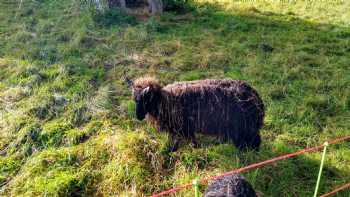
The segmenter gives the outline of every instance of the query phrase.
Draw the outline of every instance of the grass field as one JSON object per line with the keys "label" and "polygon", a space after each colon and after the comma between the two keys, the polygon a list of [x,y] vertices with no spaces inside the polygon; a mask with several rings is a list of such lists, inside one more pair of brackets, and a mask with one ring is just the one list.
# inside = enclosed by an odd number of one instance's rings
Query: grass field
{"label": "grass field", "polygon": [[[201,0],[192,3],[186,12],[168,12],[159,18],[151,18],[145,21],[114,11],[98,13],[73,0],[26,0],[20,1],[0,0],[0,196],[145,196],[181,184],[191,182],[193,178],[213,175],[283,154],[320,144],[327,140],[350,134],[350,22],[349,1],[268,1],[223,1]],[[129,75],[134,78],[145,75],[155,75],[165,84],[177,81],[210,78],[228,78],[245,80],[258,90],[268,108],[262,133],[263,142],[260,152],[249,151],[241,154],[232,144],[218,144],[216,139],[200,136],[201,148],[193,148],[185,143],[177,152],[169,153],[165,152],[167,139],[166,134],[158,133],[151,125],[136,120],[130,92],[121,79],[124,69],[129,69]],[[311,153],[261,168],[244,174],[261,196],[312,196],[318,171],[321,153]],[[330,146],[320,187],[321,194],[350,181],[350,142]],[[192,190],[186,190],[176,196],[193,196]],[[349,197],[350,191],[345,191],[336,196]]]}

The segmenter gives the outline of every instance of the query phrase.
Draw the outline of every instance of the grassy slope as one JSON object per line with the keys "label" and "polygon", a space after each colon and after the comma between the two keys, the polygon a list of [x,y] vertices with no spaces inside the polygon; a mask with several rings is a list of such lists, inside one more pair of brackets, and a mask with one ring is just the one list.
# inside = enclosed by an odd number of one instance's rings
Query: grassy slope
{"label": "grassy slope", "polygon": [[[226,7],[215,7],[203,2],[197,4],[196,11],[183,15],[166,14],[159,20],[152,19],[144,23],[119,14],[100,16],[92,16],[88,10],[82,9],[73,1],[24,1],[20,10],[14,1],[0,1],[0,191],[0,195],[27,196],[49,195],[54,196],[64,196],[77,194],[92,195],[136,195],[149,194],[183,183],[187,183],[197,176],[202,177],[270,158],[274,156],[321,143],[326,140],[350,133],[349,115],[350,103],[350,17],[347,11],[350,3],[311,3],[303,0],[296,3],[240,2],[219,1]],[[181,80],[190,80],[212,77],[242,79],[247,81],[259,90],[267,106],[267,115],[263,132],[263,144],[260,153],[250,152],[241,155],[231,144],[214,145],[215,139],[201,138],[202,148],[194,149],[185,144],[178,152],[168,154],[164,152],[166,136],[155,132],[151,126],[135,120],[130,94],[120,78],[125,67],[130,69],[130,76],[137,77],[146,73],[156,75],[165,83]],[[245,174],[256,190],[265,196],[312,196],[320,158],[320,153],[312,153],[265,167]],[[321,194],[334,187],[350,181],[350,154],[349,143],[330,147],[321,184]],[[343,192],[337,196],[349,196],[349,192]],[[191,190],[180,194],[191,196]]]}

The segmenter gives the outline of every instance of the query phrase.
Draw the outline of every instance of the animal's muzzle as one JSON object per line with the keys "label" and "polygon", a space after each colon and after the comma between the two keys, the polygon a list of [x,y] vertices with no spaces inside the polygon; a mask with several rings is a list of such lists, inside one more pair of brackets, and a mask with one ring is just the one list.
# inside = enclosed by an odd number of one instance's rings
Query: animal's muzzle
{"label": "animal's muzzle", "polygon": [[143,106],[141,104],[137,104],[136,107],[136,117],[138,120],[142,120],[144,119],[146,115],[146,111],[145,111]]}

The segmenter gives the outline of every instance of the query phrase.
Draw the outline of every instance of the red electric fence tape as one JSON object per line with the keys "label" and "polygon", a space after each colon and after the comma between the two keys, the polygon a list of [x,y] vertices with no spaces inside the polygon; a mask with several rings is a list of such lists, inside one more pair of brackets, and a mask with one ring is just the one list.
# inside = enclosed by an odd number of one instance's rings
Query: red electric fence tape
{"label": "red electric fence tape", "polygon": [[331,192],[321,195],[320,197],[326,197],[331,196],[335,194],[340,191],[344,190],[348,188],[350,188],[350,183],[346,184],[336,189]]}
{"label": "red electric fence tape", "polygon": [[[265,165],[296,156],[309,152],[314,152],[320,150],[324,147],[324,145],[320,145],[315,147],[305,149],[292,153],[279,156],[271,159],[256,163],[240,168],[229,171],[217,176],[208,177],[201,180],[200,179],[200,183],[205,183],[209,181],[210,180],[215,180],[225,176],[230,175],[235,173],[239,173],[254,169],[259,168]],[[192,183],[188,183],[162,192],[153,195],[150,197],[158,197],[171,194],[179,191],[193,186],[193,184]],[[346,137],[339,138],[328,142],[329,145],[338,143],[342,141],[350,140],[350,136],[344,136]]]}

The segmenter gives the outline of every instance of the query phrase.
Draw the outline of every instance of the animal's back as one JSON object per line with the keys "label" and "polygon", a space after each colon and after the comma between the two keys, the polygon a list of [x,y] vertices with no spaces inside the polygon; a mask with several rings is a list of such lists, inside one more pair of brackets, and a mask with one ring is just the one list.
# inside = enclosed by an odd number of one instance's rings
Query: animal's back
{"label": "animal's back", "polygon": [[208,79],[206,80],[199,80],[187,82],[180,82],[168,85],[162,89],[168,92],[172,96],[176,103],[180,103],[182,109],[182,113],[185,118],[183,121],[184,127],[189,127],[203,133],[212,134],[222,133],[226,138],[227,132],[237,132],[242,129],[242,125],[256,125],[255,129],[259,129],[262,125],[264,113],[264,107],[262,102],[256,91],[243,81],[226,79],[220,80]]}
{"label": "animal's back", "polygon": [[224,79],[220,80],[216,79],[206,79],[204,80],[187,81],[183,82],[177,82],[168,85],[163,88],[166,91],[170,92],[174,95],[178,96],[184,93],[189,92],[199,92],[207,90],[209,88],[231,89],[233,89],[237,88],[243,84],[245,84],[245,82],[238,80]]}

